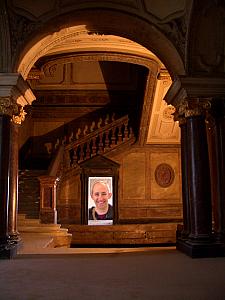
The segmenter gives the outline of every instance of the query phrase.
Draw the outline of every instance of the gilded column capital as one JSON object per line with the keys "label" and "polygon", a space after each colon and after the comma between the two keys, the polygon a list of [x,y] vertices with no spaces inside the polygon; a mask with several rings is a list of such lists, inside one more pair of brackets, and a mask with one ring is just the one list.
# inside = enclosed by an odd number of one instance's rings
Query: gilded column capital
{"label": "gilded column capital", "polygon": [[13,114],[17,114],[18,112],[18,107],[16,103],[13,98],[14,97],[8,96],[0,96],[0,114],[12,116]]}
{"label": "gilded column capital", "polygon": [[190,99],[184,98],[177,106],[177,111],[180,116],[184,116],[185,118],[190,117],[204,115],[210,109],[211,105],[211,99],[207,98],[188,98]]}
{"label": "gilded column capital", "polygon": [[186,123],[186,119],[184,115],[185,114],[179,114],[178,110],[176,110],[173,114],[174,120],[175,122],[179,122],[179,126],[180,126]]}

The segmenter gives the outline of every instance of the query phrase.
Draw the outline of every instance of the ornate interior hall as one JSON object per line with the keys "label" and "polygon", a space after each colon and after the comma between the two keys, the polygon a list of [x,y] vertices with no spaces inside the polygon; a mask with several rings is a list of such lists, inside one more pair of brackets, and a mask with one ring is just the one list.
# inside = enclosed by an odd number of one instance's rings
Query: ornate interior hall
{"label": "ornate interior hall", "polygon": [[[123,265],[134,259],[148,262],[150,273],[143,271],[148,281],[153,277],[148,256],[162,257],[162,269],[166,267],[171,254],[176,256],[175,263],[178,270],[179,259],[184,257],[184,265],[194,257],[193,268],[204,267],[204,263],[213,259],[213,267],[224,265],[225,247],[225,41],[225,3],[221,0],[117,0],[111,1],[65,0],[40,1],[22,0],[2,0],[0,4],[0,223],[0,256],[5,272],[10,265],[9,259],[13,259],[12,265],[16,269],[24,259],[32,262],[41,256],[47,262],[49,257],[68,259],[75,265],[87,260],[89,250],[96,252],[94,265],[105,256],[112,258],[115,254]],[[99,181],[105,184],[109,198],[106,207],[111,209],[110,219],[98,210],[105,200],[95,200],[92,187]],[[143,286],[139,280],[133,295],[117,295],[117,299],[146,299],[150,294],[141,292]],[[168,298],[161,292],[161,298],[172,299],[209,299],[206,294],[191,294],[193,298],[175,296],[170,290]],[[93,287],[94,295],[86,294],[83,299],[96,299],[99,288]],[[216,283],[219,289],[214,299],[222,299],[220,281]],[[102,294],[110,299],[115,299],[110,288]],[[22,299],[45,299],[35,293]],[[4,299],[14,299],[12,294],[5,293]],[[119,255],[129,248],[128,256]],[[114,276],[113,283],[121,285]],[[113,249],[108,255],[106,249]],[[1,287],[5,280],[0,279]],[[137,276],[142,277],[140,269]]]}

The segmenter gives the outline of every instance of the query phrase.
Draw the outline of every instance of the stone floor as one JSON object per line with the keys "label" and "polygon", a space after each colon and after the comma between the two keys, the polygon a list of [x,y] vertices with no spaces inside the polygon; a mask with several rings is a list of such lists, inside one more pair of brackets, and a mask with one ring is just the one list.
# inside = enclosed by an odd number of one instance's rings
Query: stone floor
{"label": "stone floor", "polygon": [[59,248],[51,249],[45,248],[44,252],[37,252],[37,246],[31,254],[19,253],[14,260],[0,260],[0,300],[44,300],[96,300],[113,300],[162,300],[225,300],[225,258],[211,258],[193,259],[178,251],[173,247],[114,248]]}

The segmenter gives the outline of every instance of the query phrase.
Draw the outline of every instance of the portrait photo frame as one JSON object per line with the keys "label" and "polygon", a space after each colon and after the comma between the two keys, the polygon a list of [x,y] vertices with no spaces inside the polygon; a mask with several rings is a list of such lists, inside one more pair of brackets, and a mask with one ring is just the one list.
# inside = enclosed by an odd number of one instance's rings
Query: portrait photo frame
{"label": "portrait photo frame", "polygon": [[[88,216],[87,217],[88,221],[88,225],[113,225],[113,209],[114,205],[113,200],[113,177],[111,176],[89,176],[88,179],[88,208],[87,212]],[[97,219],[95,216],[95,210],[96,206],[95,202],[92,197],[93,191],[93,187],[97,185],[95,184],[100,184],[106,187],[106,191],[111,195],[107,199],[108,205],[110,210],[110,214],[106,214],[103,219]]]}
{"label": "portrait photo frame", "polygon": [[[80,164],[81,172],[80,177],[81,175],[81,224],[90,226],[99,225],[114,225],[118,223],[118,187],[119,169],[120,165],[117,163],[101,155],[97,155],[89,160],[84,162]],[[92,186],[96,180],[103,180],[104,184],[108,184],[108,192],[111,194],[108,198],[108,202],[110,206],[109,211],[106,212],[106,220],[103,221],[100,216],[102,212],[95,219],[101,219],[101,222],[92,222],[91,217],[89,217],[90,211],[88,210],[95,206],[97,202],[95,203],[91,200]],[[95,212],[100,211],[97,208]],[[97,191],[100,193],[103,191]],[[94,200],[97,201],[97,199]]]}

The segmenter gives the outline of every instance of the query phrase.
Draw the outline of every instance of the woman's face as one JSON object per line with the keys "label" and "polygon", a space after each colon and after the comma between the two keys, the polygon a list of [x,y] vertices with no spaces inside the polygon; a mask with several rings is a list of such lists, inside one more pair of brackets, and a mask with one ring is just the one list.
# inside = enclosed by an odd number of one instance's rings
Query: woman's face
{"label": "woman's face", "polygon": [[92,195],[92,199],[93,199],[97,208],[103,210],[101,209],[106,209],[108,206],[108,200],[111,196],[111,193],[109,193],[107,186],[102,183],[96,183],[93,187]]}

